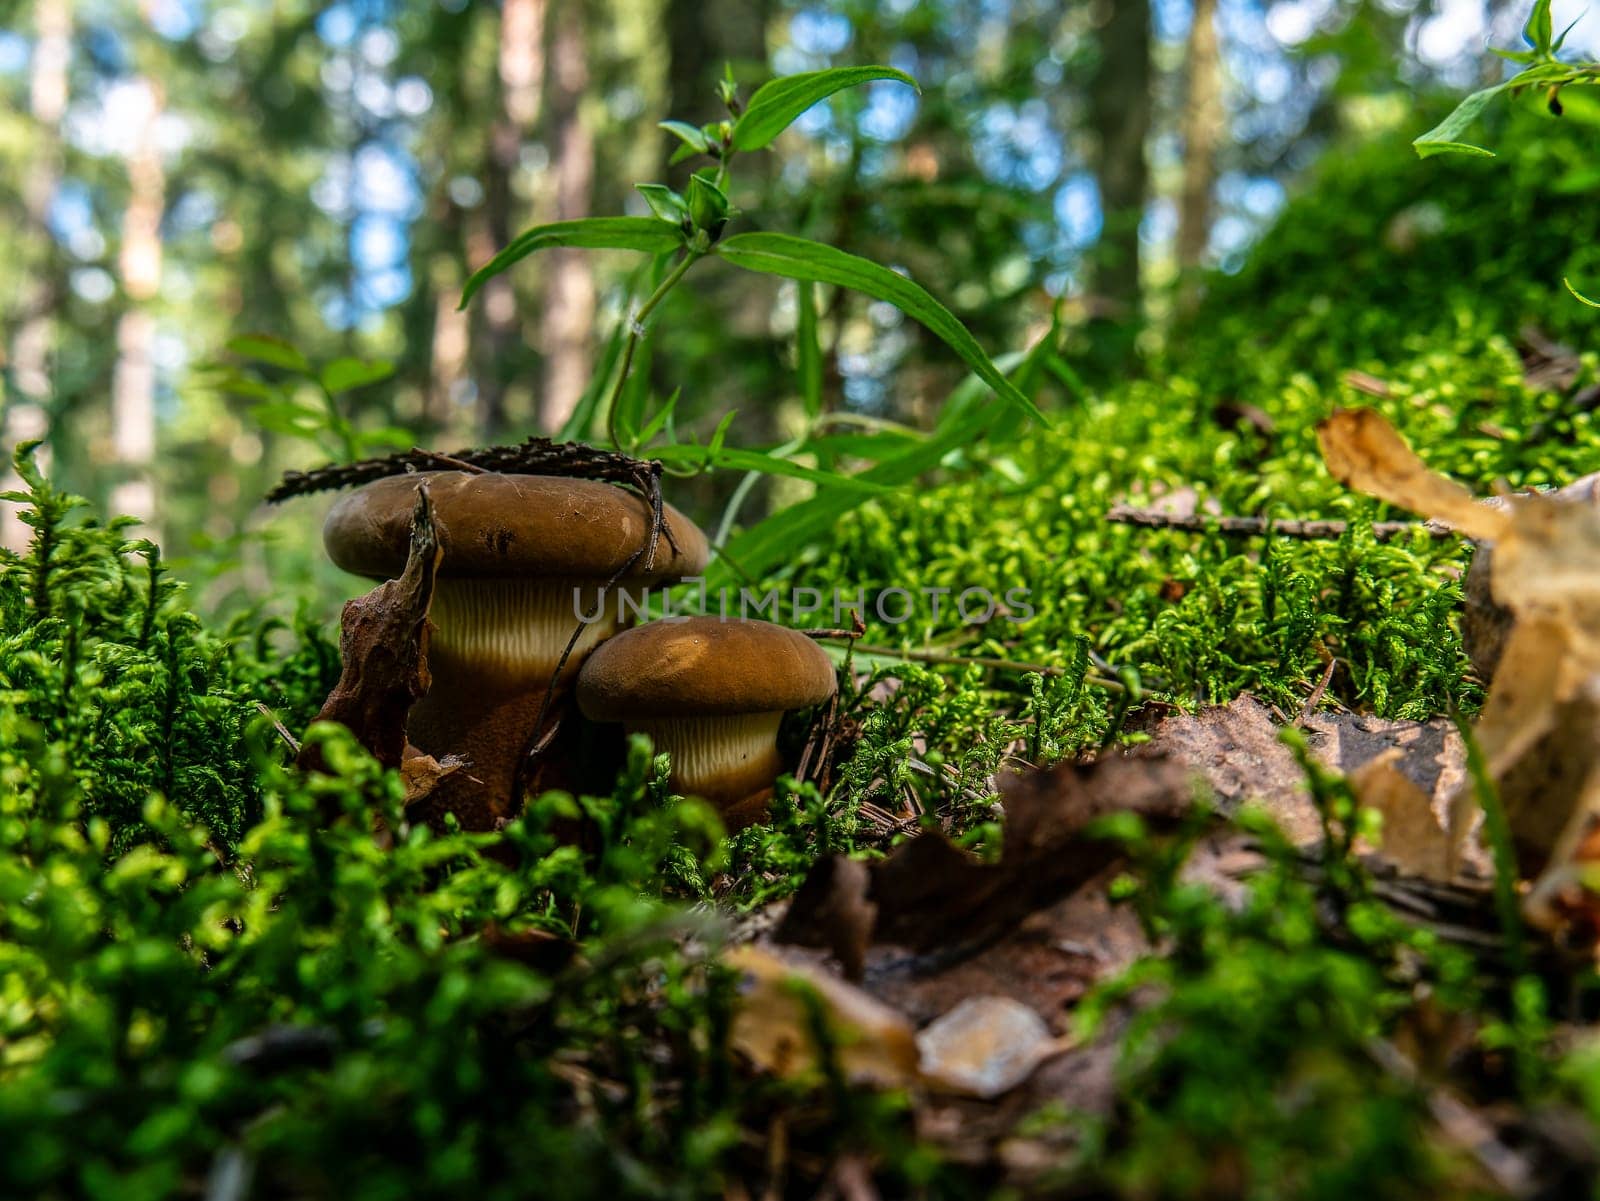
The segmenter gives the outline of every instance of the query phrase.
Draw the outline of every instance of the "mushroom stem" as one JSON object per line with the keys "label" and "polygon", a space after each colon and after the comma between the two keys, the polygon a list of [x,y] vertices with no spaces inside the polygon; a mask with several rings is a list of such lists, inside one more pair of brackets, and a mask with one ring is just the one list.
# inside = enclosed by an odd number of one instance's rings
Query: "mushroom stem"
{"label": "mushroom stem", "polygon": [[[467,830],[492,830],[497,819],[515,815],[519,802],[519,776],[529,748],[570,709],[570,681],[589,652],[618,628],[618,597],[593,580],[462,578],[439,579],[430,615],[434,628],[430,642],[431,689],[410,711],[407,730],[413,745],[432,755],[457,754],[467,759],[467,767],[430,796],[427,818],[453,811]],[[544,705],[553,672],[575,628],[588,616],[555,695]],[[546,708],[545,730],[535,729],[542,708]]]}
{"label": "mushroom stem", "polygon": [[782,767],[776,743],[782,712],[720,716],[690,716],[644,720],[629,724],[629,729],[649,735],[657,751],[670,754],[673,786],[683,794],[703,797],[724,813],[747,800],[753,793],[769,789]]}
{"label": "mushroom stem", "polygon": [[593,648],[617,630],[619,609],[638,596],[637,590],[623,585],[608,594],[596,580],[446,578],[438,580],[430,616],[435,628],[430,647],[430,662],[435,678],[434,692],[449,695],[449,686],[441,687],[441,676],[461,674],[470,688],[501,680],[525,686],[536,677],[542,687],[547,682],[580,621],[584,629],[571,654],[567,674],[573,674]]}
{"label": "mushroom stem", "polygon": [[[541,733],[533,728],[544,698],[544,686],[487,687],[449,671],[435,672],[435,688],[412,708],[408,727],[413,745],[432,755],[457,754],[466,760],[466,767],[442,783],[428,798],[428,812],[416,816],[424,821],[454,811],[465,830],[493,830],[497,819],[515,815],[517,775],[527,752]],[[560,698],[550,706],[550,721],[560,720]]]}

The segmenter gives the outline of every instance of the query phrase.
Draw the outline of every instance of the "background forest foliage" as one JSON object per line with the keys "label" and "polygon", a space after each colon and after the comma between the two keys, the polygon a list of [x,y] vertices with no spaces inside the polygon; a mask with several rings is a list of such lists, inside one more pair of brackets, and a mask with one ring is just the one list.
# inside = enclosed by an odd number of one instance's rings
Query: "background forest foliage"
{"label": "background forest foliage", "polygon": [[[398,443],[452,448],[562,429],[626,309],[629,257],[562,250],[495,281],[466,312],[455,305],[466,276],[525,227],[547,220],[646,210],[633,182],[686,178],[657,120],[718,117],[717,83],[727,64],[746,95],[772,74],[876,61],[909,70],[924,85],[920,97],[891,81],[835,96],[745,167],[733,198],[755,227],[811,236],[909,272],[948,304],[996,358],[1037,341],[1061,300],[1066,365],[1090,384],[1169,344],[1172,318],[1211,284],[1181,284],[1179,272],[1215,265],[1237,273],[1246,250],[1327,150],[1428,126],[1442,95],[1491,71],[1482,43],[1511,44],[1524,16],[1516,5],[1365,3],[966,4],[594,3],[235,5],[173,0],[134,5],[15,3],[0,42],[0,88],[7,92],[0,281],[6,443],[46,436],[45,460],[60,482],[109,510],[141,517],[213,611],[286,598],[317,572],[327,597],[344,588],[314,555],[315,506],[268,511],[258,501],[280,469]],[[644,366],[657,402],[679,390],[678,437],[703,441],[734,410],[733,446],[784,445],[805,427],[793,286],[721,270],[676,293],[659,315]],[[961,368],[934,340],[884,305],[825,288],[819,297],[823,431],[837,435],[932,424]],[[229,341],[250,333],[286,340],[330,383],[359,440],[308,437],[326,403],[319,382],[229,353]],[[1425,206],[1407,219],[1422,257],[1442,247],[1425,194],[1451,167],[1418,172],[1395,148],[1394,170]],[[678,503],[714,525],[738,476],[676,484]],[[747,522],[804,486],[763,483],[739,513]],[[1448,267],[1408,294],[1420,303],[1461,272],[1459,258]],[[1386,241],[1351,229],[1352,250],[1381,255]],[[1351,272],[1351,287],[1382,287],[1383,272]],[[1499,228],[1522,237],[1538,229],[1507,217]]]}
{"label": "background forest foliage", "polygon": [[[781,1116],[802,1164],[868,1157],[883,1195],[983,1195],[991,1184],[913,1139],[903,1098],[735,1073],[726,1054],[731,984],[707,953],[727,932],[699,901],[746,908],[791,891],[821,851],[882,849],[869,812],[906,809],[992,851],[995,769],[1138,739],[1138,704],[1187,708],[1252,691],[1291,712],[1326,678],[1327,698],[1383,716],[1428,717],[1479,703],[1456,615],[1467,546],[1420,530],[1381,543],[1368,523],[1390,515],[1326,477],[1311,429],[1335,404],[1376,403],[1440,468],[1474,487],[1563,483],[1595,467],[1595,316],[1561,286],[1600,290],[1594,97],[1571,88],[1559,120],[1536,94],[1491,106],[1473,132],[1500,157],[1418,160],[1411,144],[1468,89],[1513,70],[1479,51],[1514,42],[1519,5],[1296,0],[1135,4],[564,4],[117,5],[15,4],[1,42],[3,200],[5,442],[18,444],[0,584],[0,1196],[524,1196],[529,1179],[574,1180],[573,1196],[701,1196],[764,1177],[763,1139]],[[336,730],[316,730],[335,776],[298,773],[269,715],[300,736],[339,671],[331,620],[351,587],[322,563],[316,502],[258,503],[280,471],[392,445],[452,448],[564,428],[640,292],[636,259],[555,251],[530,259],[457,308],[468,273],[535,221],[646,210],[633,182],[685,179],[658,119],[713,120],[725,63],[745,96],[772,74],[875,61],[918,77],[838,94],[735,176],[742,228],[797,232],[906,270],[949,305],[1051,424],[993,405],[940,343],[890,307],[835,288],[801,289],[710,265],[660,309],[638,369],[652,412],[677,392],[673,438],[705,444],[731,411],[726,442],[887,485],[880,494],[729,469],[669,480],[669,495],[728,547],[715,572],[847,589],[1026,586],[1037,608],[1029,623],[870,620],[843,709],[858,736],[831,792],[785,791],[771,823],[724,841],[697,806],[670,804],[660,766],[637,744],[611,797],[545,796],[499,835],[411,832],[387,852],[369,837],[374,812],[398,827],[402,788]],[[1175,853],[1121,830],[1134,861],[1128,894],[1182,953],[1108,986],[1084,1019],[1145,984],[1169,998],[1119,1059],[1117,1121],[1038,1113],[1067,1147],[1050,1180],[1076,1195],[1216,1197],[1221,1163],[1233,1196],[1469,1195],[1452,1152],[1430,1142],[1428,1098],[1365,1055],[1426,980],[1444,1010],[1484,1015],[1501,1087],[1599,1119],[1592,1050],[1555,1041],[1537,982],[1485,989],[1465,958],[1395,925],[1354,892],[1334,898],[1347,939],[1321,937],[1330,897],[1303,884],[1285,852],[1233,909],[1200,899],[1177,880]],[[1123,500],[1247,516],[1346,518],[1344,537],[1320,541],[1137,529],[1104,521]],[[583,851],[555,836],[579,809],[600,837]],[[577,954],[554,965],[527,951],[549,935]]]}

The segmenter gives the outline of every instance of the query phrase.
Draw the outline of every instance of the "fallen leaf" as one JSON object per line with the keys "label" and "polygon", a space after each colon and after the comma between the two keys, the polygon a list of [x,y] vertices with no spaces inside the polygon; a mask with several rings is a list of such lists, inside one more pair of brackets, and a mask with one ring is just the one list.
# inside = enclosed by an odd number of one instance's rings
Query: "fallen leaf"
{"label": "fallen leaf", "polygon": [[1455,877],[1450,836],[1440,821],[1429,796],[1398,768],[1399,750],[1391,750],[1367,762],[1350,775],[1349,782],[1362,806],[1376,811],[1381,817],[1381,841],[1376,852],[1406,872],[1446,883]]}
{"label": "fallen leaf", "polygon": [[[1569,821],[1596,760],[1600,734],[1600,683],[1568,622],[1540,617],[1517,622],[1507,642],[1503,670],[1498,674],[1474,732],[1508,820],[1522,873],[1526,878],[1542,872]],[[1470,784],[1463,784],[1452,801],[1449,821],[1454,847],[1464,847],[1478,813],[1478,798]]]}
{"label": "fallen leaf", "polygon": [[747,945],[727,951],[723,961],[741,975],[739,994],[730,1031],[730,1044],[759,1069],[784,1077],[814,1074],[823,1066],[817,1039],[819,1021],[838,1069],[849,1081],[881,1087],[908,1087],[918,1079],[918,1053],[915,1035],[909,1020],[865,992],[814,965],[785,959],[761,947]]}
{"label": "fallen leaf", "polygon": [[1033,1008],[1004,996],[984,995],[967,998],[916,1035],[922,1079],[936,1088],[990,1100],[1024,1083],[1040,1063],[1070,1046],[1070,1040],[1056,1039]]}
{"label": "fallen leaf", "polygon": [[867,863],[840,854],[818,860],[793,898],[789,913],[805,915],[806,933],[804,939],[795,938],[792,933],[801,928],[802,918],[796,918],[788,941],[832,948],[839,960],[845,979],[860,981],[864,970],[864,952],[870,941],[878,907],[868,896],[871,886],[871,871]]}
{"label": "fallen leaf", "polygon": [[1491,581],[1493,600],[1511,610],[1518,622],[1539,614],[1568,621],[1587,644],[1584,652],[1600,662],[1600,652],[1592,646],[1600,629],[1600,508],[1552,495],[1510,497],[1511,523],[1494,547]]}
{"label": "fallen leaf", "polygon": [[1467,488],[1428,468],[1380,413],[1370,408],[1337,410],[1316,427],[1323,458],[1331,474],[1343,484],[1422,515],[1445,520],[1465,535],[1494,540],[1506,530],[1510,520],[1504,512],[1479,504]]}
{"label": "fallen leaf", "polygon": [[[1513,608],[1495,599],[1495,546],[1489,543],[1480,543],[1463,583],[1464,601],[1462,619],[1463,645],[1480,676],[1488,682],[1493,679],[1514,619]],[[1600,510],[1600,473],[1592,473],[1544,495],[1549,500]],[[1523,564],[1501,576],[1499,587],[1516,593],[1526,591],[1519,588],[1518,572],[1529,570],[1528,549],[1523,547]],[[1504,507],[1509,504],[1509,498],[1492,498],[1482,503]]]}
{"label": "fallen leaf", "polygon": [[404,793],[404,805],[409,806],[428,798],[443,781],[465,769],[466,763],[460,756],[448,755],[442,760],[421,752],[408,744],[399,767]]}
{"label": "fallen leaf", "polygon": [[1554,850],[1548,868],[1533,883],[1523,903],[1523,914],[1533,927],[1562,936],[1569,947],[1591,949],[1600,944],[1600,783],[1591,775],[1574,819],[1568,824]]}
{"label": "fallen leaf", "polygon": [[[1318,427],[1325,459],[1337,478],[1392,502],[1453,521],[1464,532],[1494,544],[1488,567],[1490,602],[1511,614],[1511,628],[1478,657],[1498,660],[1491,689],[1474,733],[1510,828],[1520,877],[1535,880],[1524,907],[1534,925],[1594,946],[1600,896],[1590,889],[1600,857],[1600,808],[1593,782],[1600,778],[1600,504],[1600,480],[1585,476],[1565,494],[1511,495],[1490,506],[1463,502],[1466,490],[1425,467],[1377,412],[1340,412]],[[1464,850],[1479,811],[1476,788],[1464,780],[1452,800],[1448,821],[1453,851]]]}
{"label": "fallen leaf", "polygon": [[[1109,758],[1005,777],[1000,782],[1005,819],[1000,862],[988,865],[936,832],[924,832],[868,868],[868,886],[862,894],[859,874],[831,860],[818,863],[775,933],[777,941],[830,948],[843,964],[863,963],[866,945],[888,942],[917,951],[979,945],[1013,927],[1023,917],[1069,894],[1118,858],[1114,845],[1082,834],[1086,825],[1115,811],[1136,813],[1158,828],[1169,827],[1193,807],[1190,774],[1175,762],[1154,758]],[[841,925],[839,914],[864,915],[869,904],[871,915]]]}

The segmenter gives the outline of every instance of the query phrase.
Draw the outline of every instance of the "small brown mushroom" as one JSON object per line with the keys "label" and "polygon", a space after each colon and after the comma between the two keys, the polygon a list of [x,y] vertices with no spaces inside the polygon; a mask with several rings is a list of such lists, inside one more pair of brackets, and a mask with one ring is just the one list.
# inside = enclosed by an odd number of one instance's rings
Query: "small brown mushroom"
{"label": "small brown mushroom", "polygon": [[628,731],[649,734],[657,750],[670,753],[674,788],[713,803],[731,829],[750,824],[764,816],[775,779],[783,770],[776,738],[783,714],[824,702],[837,690],[836,670],[825,652],[808,636],[784,627],[756,620],[691,617],[654,621],[616,636],[590,656],[578,678],[577,697],[582,714],[596,722],[621,722]]}
{"label": "small brown mushroom", "polygon": [[[601,482],[543,476],[443,471],[421,474],[428,482],[443,553],[431,609],[430,690],[411,710],[406,728],[411,742],[429,755],[463,755],[469,765],[429,798],[427,820],[453,811],[466,829],[492,829],[496,819],[512,815],[526,781],[520,777],[529,750],[549,729],[535,729],[541,707],[559,715],[565,693],[587,654],[619,627],[620,598],[603,595],[604,584],[646,544],[652,520],[643,498]],[[377,579],[391,578],[404,568],[417,476],[393,476],[372,483],[339,499],[326,518],[323,537],[331,560],[349,572]],[[703,570],[709,552],[702,532],[670,505],[653,563],[641,554],[617,583],[628,598]],[[562,673],[557,695],[544,704],[556,667],[582,617],[584,627]]]}

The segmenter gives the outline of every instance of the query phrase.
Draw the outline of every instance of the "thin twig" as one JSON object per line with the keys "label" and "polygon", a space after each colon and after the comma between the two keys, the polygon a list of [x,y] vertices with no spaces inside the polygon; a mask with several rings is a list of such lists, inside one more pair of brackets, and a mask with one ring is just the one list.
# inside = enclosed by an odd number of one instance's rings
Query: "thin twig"
{"label": "thin twig", "polygon": [[646,500],[653,516],[645,563],[653,566],[660,536],[664,531],[673,550],[677,549],[671,530],[663,525],[662,462],[642,460],[576,443],[559,443],[535,436],[520,444],[458,450],[446,455],[421,449],[347,464],[333,464],[307,472],[289,471],[265,499],[272,504],[297,496],[355,486],[449,462],[457,469],[499,472],[510,474],[540,474],[593,480],[636,489]]}
{"label": "thin twig", "polygon": [[806,629],[799,631],[814,640],[838,640],[842,639],[854,641],[864,636],[866,627],[860,613],[852,611],[853,628],[848,630],[840,628],[824,629]]}
{"label": "thin twig", "polygon": [[1302,726],[1314,713],[1321,701],[1331,681],[1337,665],[1337,659],[1330,655],[1323,674],[1304,704],[1295,723],[1296,726]]}
{"label": "thin twig", "polygon": [[270,708],[258,701],[256,707],[260,713],[271,721],[277,733],[294,755],[298,756],[301,746],[300,742],[292,734]]}
{"label": "thin twig", "polygon": [[[1148,528],[1192,532],[1214,532],[1246,536],[1277,535],[1290,538],[1314,540],[1334,540],[1344,536],[1350,523],[1339,520],[1277,519],[1259,516],[1179,515],[1117,503],[1106,512],[1106,521]],[[1407,536],[1420,532],[1436,538],[1450,537],[1455,531],[1438,522],[1387,521],[1371,523],[1370,528],[1373,536],[1380,541]]]}
{"label": "thin twig", "polygon": [[[1025,673],[1036,673],[1054,677],[1064,675],[1066,669],[1060,666],[1017,661],[994,657],[952,655],[928,649],[906,650],[855,643],[854,648],[858,653],[932,664],[952,666],[975,666],[987,669]],[[1126,686],[1120,681],[1088,673],[1084,678],[1087,682],[1114,692],[1124,691]],[[807,631],[814,637],[849,637],[841,631]]]}
{"label": "thin twig", "polygon": [[469,474],[479,474],[486,473],[486,469],[470,462],[441,453],[414,446],[411,450],[411,454],[423,457],[430,461],[444,466],[451,469],[462,471]]}

